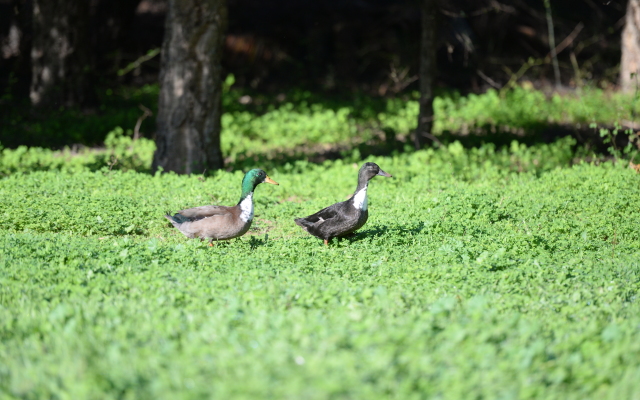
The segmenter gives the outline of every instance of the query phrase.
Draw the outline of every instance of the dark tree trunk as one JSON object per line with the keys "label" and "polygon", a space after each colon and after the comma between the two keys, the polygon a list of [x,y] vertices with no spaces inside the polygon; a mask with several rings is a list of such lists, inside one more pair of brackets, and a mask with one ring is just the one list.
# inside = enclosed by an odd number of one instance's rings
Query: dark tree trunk
{"label": "dark tree trunk", "polygon": [[33,38],[31,54],[32,70],[32,79],[30,93],[31,103],[36,106],[50,106],[55,107],[76,105],[85,106],[94,104],[96,99],[92,79],[93,68],[90,48],[89,15],[89,0],[33,0]]}
{"label": "dark tree trunk", "polygon": [[138,49],[136,45],[137,40],[131,40],[134,36],[132,30],[132,26],[136,10],[141,0],[97,0],[92,1],[96,3],[95,10],[92,14],[92,24],[93,28],[92,45],[93,51],[95,55],[95,60],[96,70],[103,71],[115,70],[124,66],[118,63],[122,58],[122,53],[135,54],[139,51],[148,49]]}
{"label": "dark tree trunk", "polygon": [[32,16],[31,3],[25,0],[12,0],[4,2],[0,1],[0,92],[10,95],[4,98],[5,103],[15,98],[20,99],[28,98],[29,86],[31,80],[30,61],[31,39],[31,20]]}
{"label": "dark tree trunk", "polygon": [[307,30],[307,44],[306,49],[307,53],[306,64],[308,67],[306,70],[308,79],[315,85],[320,85],[323,80],[326,76],[326,60],[328,56],[328,43],[329,41],[326,26],[317,23],[315,18],[317,14],[308,15],[308,13],[304,15],[307,19],[305,23]]}
{"label": "dark tree trunk", "polygon": [[357,66],[357,47],[355,41],[355,33],[349,24],[336,24],[334,28],[334,47],[336,61],[335,66],[336,77],[341,87],[352,89],[355,85]]}
{"label": "dark tree trunk", "polygon": [[154,156],[153,168],[185,174],[195,173],[222,168],[223,162],[220,146],[222,81],[221,72],[222,46],[227,19],[226,0],[169,0],[165,36],[162,49],[160,80],[160,93],[158,111],[156,140],[157,150]]}
{"label": "dark tree trunk", "polygon": [[436,0],[420,0],[421,16],[421,31],[420,54],[419,60],[420,64],[420,107],[417,127],[414,138],[414,144],[416,149],[423,147],[427,137],[431,135],[433,123],[433,93],[436,70],[436,34],[437,12]]}
{"label": "dark tree trunk", "polygon": [[622,52],[620,72],[620,83],[623,90],[628,92],[637,90],[639,85],[640,79],[638,75],[640,67],[640,0],[629,0],[626,13],[624,29],[622,33]]}

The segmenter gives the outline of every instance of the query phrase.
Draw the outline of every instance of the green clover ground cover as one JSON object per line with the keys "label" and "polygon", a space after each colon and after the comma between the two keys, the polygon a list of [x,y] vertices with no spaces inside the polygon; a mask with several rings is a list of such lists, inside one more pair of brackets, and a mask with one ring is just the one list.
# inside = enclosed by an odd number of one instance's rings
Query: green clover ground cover
{"label": "green clover ground cover", "polygon": [[[221,146],[228,163],[247,169],[251,168],[255,159],[273,160],[275,165],[281,163],[284,155],[299,154],[308,155],[332,148],[349,149],[361,144],[386,142],[395,146],[410,146],[408,136],[415,129],[419,108],[416,93],[393,99],[372,98],[362,95],[340,100],[331,100],[303,91],[288,93],[283,102],[255,94],[253,104],[242,104],[238,101],[244,93],[231,88],[233,77],[224,85]],[[138,89],[122,88],[117,95],[110,92],[104,99],[104,109],[98,115],[88,115],[72,110],[36,117],[28,113],[13,112],[0,114],[0,176],[4,176],[15,172],[52,169],[74,171],[88,168],[96,171],[114,159],[118,159],[115,169],[149,171],[155,143],[147,137],[132,141],[133,128],[141,113],[138,104],[145,104],[155,111],[158,91],[157,85],[149,85]],[[464,96],[454,93],[443,93],[434,99],[434,131],[436,135],[477,133],[488,141],[496,140],[496,134],[517,135],[520,139],[535,138],[551,126],[561,125],[583,129],[591,124],[610,127],[614,121],[635,121],[640,109],[639,97],[587,88],[572,94],[550,95],[524,87],[517,87],[502,93],[492,90],[479,94]],[[105,148],[65,147],[58,151],[46,147],[68,145],[72,143],[93,146],[104,143]],[[153,118],[147,118],[142,126],[142,132],[148,135],[155,130]],[[41,147],[2,148],[16,146],[22,142]]]}
{"label": "green clover ground cover", "polygon": [[[165,211],[211,203],[236,204],[242,172],[219,172],[208,178],[115,171],[42,171],[0,179],[0,393],[3,398],[115,399],[264,398],[318,399],[335,398],[482,398],[637,399],[640,379],[640,238],[640,174],[611,164],[566,166],[570,157],[560,149],[541,159],[537,150],[516,145],[506,154],[486,148],[469,150],[453,145],[446,148],[371,160],[395,176],[391,179],[374,179],[369,190],[370,220],[355,239],[335,241],[328,247],[300,230],[291,220],[343,199],[355,189],[357,166],[339,161],[316,165],[298,163],[267,171],[281,186],[261,185],[256,192],[256,222],[249,235],[214,247],[183,237],[162,218]],[[520,174],[514,166],[528,163],[537,167]]]}

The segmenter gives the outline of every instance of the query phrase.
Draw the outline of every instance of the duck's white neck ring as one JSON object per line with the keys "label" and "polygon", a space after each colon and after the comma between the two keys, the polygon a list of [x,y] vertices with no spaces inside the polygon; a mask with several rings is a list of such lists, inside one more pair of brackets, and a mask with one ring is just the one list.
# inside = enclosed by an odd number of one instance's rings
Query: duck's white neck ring
{"label": "duck's white neck ring", "polygon": [[355,208],[364,211],[366,211],[368,207],[367,194],[367,186],[366,186],[361,189],[357,191],[353,197],[353,203]]}
{"label": "duck's white neck ring", "polygon": [[240,218],[244,223],[248,222],[252,220],[254,215],[254,208],[252,198],[254,192],[250,192],[240,203],[240,207],[241,211]]}

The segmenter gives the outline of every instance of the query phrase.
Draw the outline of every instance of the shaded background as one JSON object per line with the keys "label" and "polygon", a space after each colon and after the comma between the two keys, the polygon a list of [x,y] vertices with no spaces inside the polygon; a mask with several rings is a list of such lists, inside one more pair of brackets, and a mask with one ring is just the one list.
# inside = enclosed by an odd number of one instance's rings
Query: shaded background
{"label": "shaded background", "polygon": [[[229,0],[229,21],[223,59],[224,74],[234,74],[234,86],[250,92],[285,96],[288,91],[302,89],[347,100],[354,92],[379,97],[405,96],[417,90],[420,19],[418,3],[414,1],[360,0],[295,1],[291,0]],[[438,70],[436,85],[439,91],[482,92],[491,87],[501,88],[515,74],[520,73],[539,89],[553,85],[553,71],[550,63],[522,69],[529,58],[542,59],[550,53],[544,4],[539,0],[492,1],[440,1],[438,19]],[[79,107],[87,114],[104,112],[106,101],[101,95],[111,88],[157,84],[160,56],[153,53],[162,43],[167,4],[159,0],[91,0],[90,32],[97,100]],[[617,81],[620,58],[620,37],[626,5],[623,1],[571,0],[553,0],[551,4],[557,45],[566,40],[566,45],[559,55],[562,90],[571,90],[586,83],[605,88],[614,86]],[[29,58],[32,34],[30,30],[30,0],[0,0],[0,114],[17,116],[22,121],[47,117],[28,108],[28,94],[31,75]],[[78,142],[88,145],[100,144],[100,138],[61,137],[43,145],[59,146]],[[6,146],[13,147],[21,144],[40,145],[27,135],[23,138],[0,134],[0,140]]]}

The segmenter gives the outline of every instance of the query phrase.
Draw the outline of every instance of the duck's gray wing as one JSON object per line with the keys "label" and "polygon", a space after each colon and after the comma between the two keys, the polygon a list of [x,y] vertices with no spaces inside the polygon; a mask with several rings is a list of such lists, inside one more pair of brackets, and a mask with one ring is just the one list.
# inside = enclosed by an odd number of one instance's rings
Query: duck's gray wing
{"label": "duck's gray wing", "polygon": [[192,222],[216,215],[223,215],[232,214],[231,207],[223,206],[218,206],[210,205],[204,206],[196,207],[178,211],[174,216],[168,215],[164,216],[171,221],[177,223]]}

